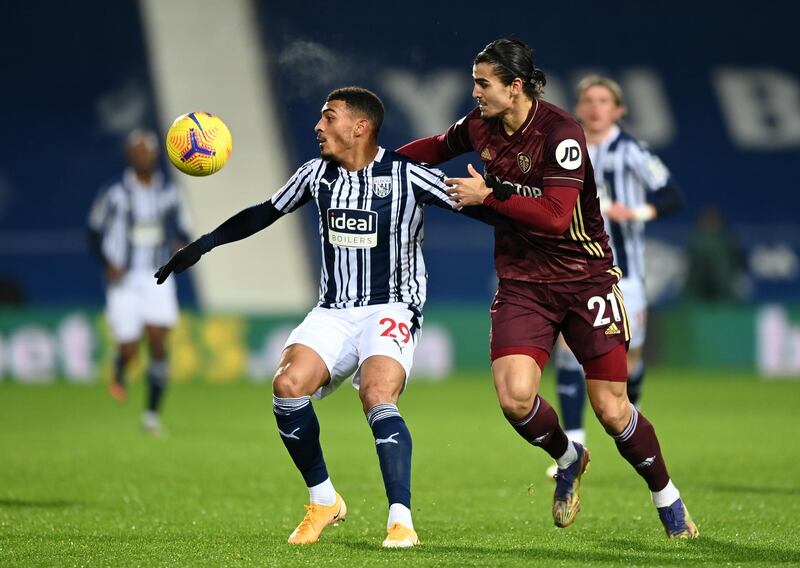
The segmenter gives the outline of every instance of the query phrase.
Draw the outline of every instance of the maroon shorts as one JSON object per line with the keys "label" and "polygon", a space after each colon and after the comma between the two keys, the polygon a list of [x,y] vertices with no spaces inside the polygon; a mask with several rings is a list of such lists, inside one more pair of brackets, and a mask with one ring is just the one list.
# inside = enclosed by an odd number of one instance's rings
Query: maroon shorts
{"label": "maroon shorts", "polygon": [[562,333],[566,342],[581,363],[608,353],[619,344],[627,344],[630,339],[630,328],[616,274],[606,271],[581,281],[545,284],[501,279],[490,310],[492,325],[490,344],[492,360],[511,354],[525,354],[534,358],[542,369],[545,365],[558,334]]}

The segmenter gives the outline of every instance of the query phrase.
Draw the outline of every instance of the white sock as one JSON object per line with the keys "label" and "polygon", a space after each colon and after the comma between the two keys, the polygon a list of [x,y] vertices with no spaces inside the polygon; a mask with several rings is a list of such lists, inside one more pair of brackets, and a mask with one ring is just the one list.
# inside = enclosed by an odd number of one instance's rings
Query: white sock
{"label": "white sock", "polygon": [[336,492],[329,477],[326,480],[319,484],[308,488],[311,502],[327,506],[333,505],[336,501]]}
{"label": "white sock", "polygon": [[389,515],[387,523],[387,530],[393,523],[399,523],[413,531],[413,524],[410,509],[403,505],[398,503],[393,503],[389,509]]}
{"label": "white sock", "polygon": [[651,492],[652,502],[658,508],[665,507],[670,505],[680,498],[680,494],[678,490],[674,485],[670,479],[664,489],[656,492]]}
{"label": "white sock", "polygon": [[573,442],[569,440],[568,447],[564,454],[559,458],[555,460],[559,469],[564,469],[576,462],[578,458],[577,451]]}
{"label": "white sock", "polygon": [[582,445],[585,445],[586,435],[585,429],[579,429],[565,430],[565,433],[569,439]]}

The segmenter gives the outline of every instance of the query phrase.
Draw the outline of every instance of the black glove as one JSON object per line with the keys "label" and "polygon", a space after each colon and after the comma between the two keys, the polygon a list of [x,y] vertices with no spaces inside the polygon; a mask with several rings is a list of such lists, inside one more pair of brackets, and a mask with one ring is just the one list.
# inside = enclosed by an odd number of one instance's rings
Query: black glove
{"label": "black glove", "polygon": [[178,250],[169,260],[166,264],[158,269],[154,276],[157,280],[157,284],[162,284],[172,272],[181,273],[199,261],[202,255],[199,245],[195,241]]}
{"label": "black glove", "polygon": [[499,201],[507,201],[516,191],[513,183],[502,181],[497,177],[491,174],[484,174],[486,186],[490,188],[495,198]]}

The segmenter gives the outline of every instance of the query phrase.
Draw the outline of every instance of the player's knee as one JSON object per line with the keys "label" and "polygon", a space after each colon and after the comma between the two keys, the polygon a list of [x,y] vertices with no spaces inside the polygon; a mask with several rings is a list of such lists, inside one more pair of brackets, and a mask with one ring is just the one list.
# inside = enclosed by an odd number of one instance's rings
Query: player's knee
{"label": "player's knee", "polygon": [[128,344],[124,344],[120,346],[120,355],[122,359],[123,363],[127,364],[133,361],[136,357],[138,344],[134,343],[130,343]]}
{"label": "player's knee", "polygon": [[152,358],[157,359],[165,359],[167,356],[167,351],[165,346],[151,346],[150,350],[150,354]]}
{"label": "player's knee", "polygon": [[524,418],[533,408],[533,401],[536,397],[536,385],[538,381],[524,373],[506,372],[502,369],[494,368],[494,383],[497,394],[497,401],[506,416],[512,419]]}
{"label": "player's knee", "polygon": [[273,395],[283,398],[295,398],[309,395],[302,375],[289,365],[279,367],[273,379]]}
{"label": "player's knee", "polygon": [[609,398],[593,404],[594,411],[598,419],[608,433],[614,435],[618,434],[624,430],[630,419],[630,404],[626,397],[623,399],[609,397]]}
{"label": "player's knee", "polygon": [[527,381],[511,380],[504,380],[503,377],[498,376],[495,383],[498,402],[504,414],[511,419],[518,419],[522,418],[528,414],[532,408],[534,399],[536,394],[535,389]]}
{"label": "player's knee", "polygon": [[396,389],[390,389],[383,385],[365,385],[363,384],[359,386],[359,397],[362,403],[362,406],[365,412],[378,405],[388,403],[396,404],[400,392]]}
{"label": "player's knee", "polygon": [[155,339],[150,341],[148,345],[150,352],[151,356],[157,359],[164,359],[167,355],[167,351],[166,342],[163,337],[160,339]]}
{"label": "player's knee", "polygon": [[535,394],[519,389],[507,389],[503,391],[498,391],[498,402],[504,414],[511,419],[519,419],[523,418],[530,413],[533,405],[533,401]]}

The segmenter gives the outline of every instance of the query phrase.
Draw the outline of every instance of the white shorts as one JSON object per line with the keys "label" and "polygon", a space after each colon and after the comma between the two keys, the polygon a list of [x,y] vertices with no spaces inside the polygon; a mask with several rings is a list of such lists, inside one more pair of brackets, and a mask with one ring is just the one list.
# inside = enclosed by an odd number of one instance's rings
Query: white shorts
{"label": "white shorts", "polygon": [[619,287],[622,293],[631,331],[630,349],[641,348],[645,341],[646,332],[647,302],[645,288],[643,281],[637,278],[622,278],[619,282]]}
{"label": "white shorts", "polygon": [[152,273],[138,270],[128,272],[118,281],[107,286],[106,295],[107,304],[106,315],[114,337],[118,343],[127,343],[140,339],[145,325],[164,327],[173,327],[179,318],[178,304],[174,279],[168,279],[161,285],[157,285]]}
{"label": "white shorts", "polygon": [[[631,331],[631,337],[629,349],[641,348],[645,342],[646,332],[647,303],[644,284],[640,279],[632,278],[624,278],[619,281],[619,287],[622,293]],[[559,337],[554,356],[556,366],[563,369],[578,370],[582,368],[576,357],[563,342]]]}
{"label": "white shorts", "polygon": [[412,366],[414,351],[418,341],[422,320],[404,304],[383,304],[378,305],[339,309],[315,307],[298,327],[293,330],[286,342],[285,347],[295,344],[302,344],[314,350],[323,359],[331,377],[330,382],[314,393],[314,398],[321,398],[331,393],[354,373],[353,386],[358,389],[360,378],[360,367],[367,358],[374,355],[384,355],[398,361],[404,370],[407,381]]}

